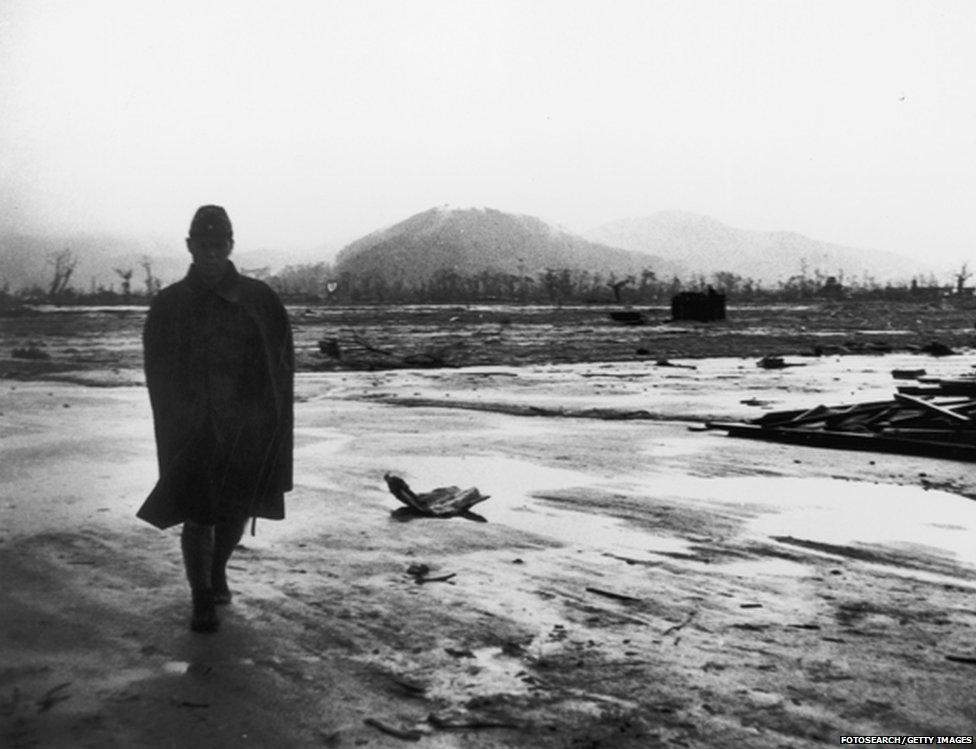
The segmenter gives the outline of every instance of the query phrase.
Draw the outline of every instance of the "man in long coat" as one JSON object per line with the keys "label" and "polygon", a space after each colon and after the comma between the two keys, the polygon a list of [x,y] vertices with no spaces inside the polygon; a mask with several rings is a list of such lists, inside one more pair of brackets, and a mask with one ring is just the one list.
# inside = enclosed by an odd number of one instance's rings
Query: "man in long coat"
{"label": "man in long coat", "polygon": [[263,282],[240,275],[229,258],[233,245],[233,230],[225,209],[210,205],[199,208],[192,220],[187,245],[193,259],[186,278],[162,290],[153,301],[146,320],[143,336],[145,373],[153,412],[160,479],[137,515],[160,529],[182,523],[181,546],[193,602],[192,631],[215,632],[219,624],[215,604],[230,602],[231,594],[226,579],[226,565],[250,518],[284,518],[284,493],[292,489],[293,349],[288,315],[276,294]]}

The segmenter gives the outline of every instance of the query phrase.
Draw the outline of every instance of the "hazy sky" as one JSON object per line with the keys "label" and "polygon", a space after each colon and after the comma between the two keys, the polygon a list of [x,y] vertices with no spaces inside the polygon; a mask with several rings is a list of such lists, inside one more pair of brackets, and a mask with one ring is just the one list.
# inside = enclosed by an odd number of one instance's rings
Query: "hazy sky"
{"label": "hazy sky", "polygon": [[794,230],[820,239],[920,256],[952,266],[976,256],[976,2],[873,0],[716,0],[520,0],[155,1],[1,0],[0,19],[0,225],[28,230],[78,230],[163,236],[180,243],[196,205],[217,201],[230,210],[240,248],[307,249],[324,243],[337,245],[436,205],[483,206],[530,214],[578,232],[610,220],[675,209],[704,213],[741,228]]}

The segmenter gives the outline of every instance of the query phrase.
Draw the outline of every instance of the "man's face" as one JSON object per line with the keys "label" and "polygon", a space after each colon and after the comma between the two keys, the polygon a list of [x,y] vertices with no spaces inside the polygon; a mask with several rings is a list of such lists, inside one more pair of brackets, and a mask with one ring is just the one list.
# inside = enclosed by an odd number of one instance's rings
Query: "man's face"
{"label": "man's face", "polygon": [[214,286],[223,278],[229,263],[228,258],[233,247],[233,240],[228,238],[197,237],[187,239],[187,246],[193,258],[194,265],[203,281],[210,286]]}

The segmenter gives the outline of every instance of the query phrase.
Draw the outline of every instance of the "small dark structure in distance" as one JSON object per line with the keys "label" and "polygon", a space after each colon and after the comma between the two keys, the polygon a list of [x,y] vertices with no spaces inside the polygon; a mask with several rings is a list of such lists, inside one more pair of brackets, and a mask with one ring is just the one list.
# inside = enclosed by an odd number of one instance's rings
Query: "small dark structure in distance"
{"label": "small dark structure in distance", "polygon": [[671,313],[673,321],[696,321],[705,322],[726,320],[726,295],[717,292],[709,285],[707,292],[680,292],[671,299]]}

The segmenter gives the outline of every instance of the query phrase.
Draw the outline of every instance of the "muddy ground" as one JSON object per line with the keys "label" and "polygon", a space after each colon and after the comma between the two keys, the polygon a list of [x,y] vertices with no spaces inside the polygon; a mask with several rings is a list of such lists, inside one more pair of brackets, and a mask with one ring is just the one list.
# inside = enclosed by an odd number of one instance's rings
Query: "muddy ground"
{"label": "muddy ground", "polygon": [[[976,483],[969,463],[759,443],[696,430],[704,420],[748,418],[773,409],[878,399],[893,392],[892,368],[923,368],[935,375],[965,374],[976,364],[963,324],[915,330],[879,322],[831,332],[822,319],[781,335],[804,311],[782,312],[751,325],[620,328],[595,319],[558,335],[518,318],[474,324],[463,317],[500,312],[460,308],[424,327],[417,318],[323,321],[332,311],[294,312],[300,362],[296,399],[296,483],[285,522],[262,522],[231,561],[235,598],[217,635],[193,635],[186,628],[188,601],[175,531],[159,532],[133,517],[156,477],[151,419],[138,365],[139,310],[0,321],[0,456],[0,744],[7,746],[369,746],[489,747],[822,746],[846,734],[971,735],[976,725],[976,545]],[[498,328],[500,356],[458,368],[349,370],[351,352],[336,360],[317,351],[320,337],[358,335],[383,359],[430,351],[451,324],[464,325],[471,350],[480,325]],[[446,485],[475,486],[492,497],[474,510],[487,521],[407,519],[381,479],[390,470],[420,490]],[[774,371],[758,369],[752,356],[779,352],[800,366]],[[937,359],[909,350],[937,338],[962,352]],[[870,354],[844,342],[903,341],[897,352]],[[9,354],[32,344],[50,359],[24,359]],[[728,357],[732,334],[757,348]],[[575,361],[546,357],[571,339]],[[427,568],[441,582],[418,582],[418,565]],[[821,356],[800,355],[819,344]]]}
{"label": "muddy ground", "polygon": [[[961,301],[918,304],[887,302],[822,302],[798,305],[746,305],[730,307],[727,320],[713,323],[672,322],[667,308],[625,308],[643,314],[645,325],[625,325],[613,322],[609,314],[622,308],[601,305],[566,307],[516,306],[438,306],[290,307],[299,371],[354,371],[437,366],[451,367],[589,362],[652,362],[678,357],[758,357],[766,355],[815,356],[919,351],[937,342],[956,350],[976,346],[976,298]],[[49,307],[16,317],[0,318],[0,377],[78,380],[78,372],[98,372],[95,382],[104,383],[113,370],[133,370],[141,368],[141,329],[145,314],[144,307],[70,308]],[[116,384],[132,379],[117,376]]]}

